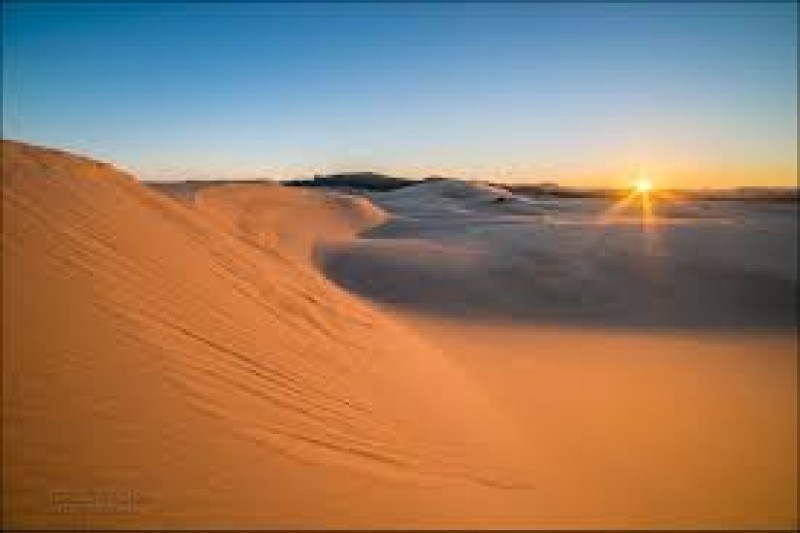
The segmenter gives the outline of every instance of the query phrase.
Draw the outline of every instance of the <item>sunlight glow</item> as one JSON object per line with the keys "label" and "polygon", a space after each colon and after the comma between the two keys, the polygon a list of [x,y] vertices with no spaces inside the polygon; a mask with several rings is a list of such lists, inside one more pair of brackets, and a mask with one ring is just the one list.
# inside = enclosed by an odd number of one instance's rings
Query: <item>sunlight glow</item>
{"label": "sunlight glow", "polygon": [[643,171],[632,184],[628,194],[616,201],[603,212],[599,219],[599,231],[594,240],[599,241],[606,228],[616,224],[629,223],[632,219],[640,225],[642,238],[643,252],[646,257],[653,258],[659,257],[662,253],[658,230],[659,220],[655,210],[657,200],[662,200],[662,195],[667,202],[676,203],[679,199],[674,197],[667,191],[655,191],[652,181]]}
{"label": "sunlight glow", "polygon": [[638,179],[635,184],[635,189],[638,193],[642,194],[646,194],[650,192],[653,188],[652,182],[648,178],[643,176]]}

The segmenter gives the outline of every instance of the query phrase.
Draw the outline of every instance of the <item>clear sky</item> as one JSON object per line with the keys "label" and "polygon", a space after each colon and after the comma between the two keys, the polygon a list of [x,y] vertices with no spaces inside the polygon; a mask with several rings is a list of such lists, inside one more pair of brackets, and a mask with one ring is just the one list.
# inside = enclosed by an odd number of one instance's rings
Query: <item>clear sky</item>
{"label": "clear sky", "polygon": [[344,170],[375,170],[410,176],[436,174],[514,181],[551,181],[579,185],[624,185],[642,168],[658,183],[674,186],[795,185],[797,169],[797,8],[795,4],[541,4],[208,4],[76,5],[3,3],[3,137],[69,149],[113,162],[149,178],[279,177]]}

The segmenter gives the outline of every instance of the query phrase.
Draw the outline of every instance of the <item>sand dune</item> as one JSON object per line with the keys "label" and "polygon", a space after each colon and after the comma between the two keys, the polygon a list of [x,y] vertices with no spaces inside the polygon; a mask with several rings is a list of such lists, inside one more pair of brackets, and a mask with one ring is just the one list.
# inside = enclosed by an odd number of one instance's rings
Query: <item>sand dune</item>
{"label": "sand dune", "polygon": [[[434,182],[374,196],[394,217],[364,234],[355,245],[330,250],[325,259],[327,273],[344,286],[373,299],[427,313],[503,322],[605,325],[630,327],[727,329],[733,327],[792,330],[796,322],[797,292],[796,211],[739,213],[734,206],[720,204],[705,210],[707,217],[686,219],[685,214],[693,206],[656,206],[660,217],[643,231],[638,204],[631,205],[611,218],[603,214],[606,206],[594,201],[572,200],[560,208],[545,203],[521,205],[510,199],[499,204],[486,186],[462,183],[444,185]],[[432,259],[424,250],[439,249]]]}
{"label": "sand dune", "polygon": [[[620,223],[602,248],[588,229],[582,203],[569,208],[526,202],[490,187],[435,181],[366,199],[272,185],[220,185],[156,191],[109,166],[64,153],[3,142],[3,521],[12,526],[501,527],[786,526],[796,522],[796,347],[788,307],[796,300],[796,253],[775,246],[789,234],[781,214],[766,240],[751,238],[722,258],[710,250],[697,267],[683,262],[710,241],[720,253],[744,233],[764,230],[760,224],[711,225],[690,235],[673,225],[667,275],[668,312],[647,313],[634,296],[650,295],[638,226]],[[597,302],[632,284],[631,293],[598,308]],[[668,333],[651,331],[655,322],[668,324]]]}
{"label": "sand dune", "polygon": [[[328,242],[348,240],[361,231],[382,223],[386,218],[386,213],[365,199],[346,195],[276,186],[270,187],[256,185],[218,187],[200,192],[193,199],[196,208],[242,239],[260,248],[273,247],[308,263],[315,259],[318,244],[323,241]],[[299,212],[305,215],[298,221]]]}
{"label": "sand dune", "polygon": [[[91,523],[201,524],[271,524],[290,525],[373,524],[380,520],[470,523],[485,519],[436,502],[440,498],[486,498],[485,493],[525,484],[527,479],[506,458],[510,448],[502,424],[457,367],[395,324],[355,301],[281,249],[261,240],[257,249],[217,226],[243,191],[202,198],[196,212],[154,193],[106,165],[18,144],[3,143],[4,360],[5,521],[20,525],[75,524],[83,515],[57,512],[48,502],[52,492],[111,488],[135,491],[149,502],[141,512],[126,516],[90,516]],[[318,195],[319,213],[304,220],[311,226],[337,219],[343,228],[363,216],[355,205]],[[266,188],[247,195],[258,204],[282,200]],[[297,204],[315,202],[301,194]],[[243,230],[250,239],[245,212]]]}

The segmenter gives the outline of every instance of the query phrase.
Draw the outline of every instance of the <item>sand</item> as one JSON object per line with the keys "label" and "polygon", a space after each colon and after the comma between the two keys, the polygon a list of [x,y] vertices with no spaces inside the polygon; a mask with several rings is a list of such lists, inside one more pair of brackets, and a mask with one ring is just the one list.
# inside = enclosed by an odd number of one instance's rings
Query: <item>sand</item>
{"label": "sand", "polygon": [[[108,165],[60,152],[3,141],[3,525],[53,527],[644,527],[785,527],[796,523],[796,367],[793,305],[796,299],[796,252],[783,241],[796,233],[796,212],[676,214],[663,227],[660,254],[644,253],[641,227],[623,219],[598,225],[591,208],[533,202],[472,184],[435,182],[369,198],[262,184],[218,185],[170,190],[151,188]],[[598,247],[596,226],[612,237]]]}

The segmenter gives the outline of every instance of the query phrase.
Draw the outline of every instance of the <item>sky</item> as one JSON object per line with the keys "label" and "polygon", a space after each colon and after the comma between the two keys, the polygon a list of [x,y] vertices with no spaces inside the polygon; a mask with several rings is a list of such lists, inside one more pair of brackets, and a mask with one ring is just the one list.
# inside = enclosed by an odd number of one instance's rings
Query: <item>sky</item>
{"label": "sky", "polygon": [[374,171],[413,177],[436,175],[515,182],[551,182],[581,186],[618,186],[646,173],[657,185],[680,187],[797,185],[797,4],[590,3],[296,4],[18,4],[3,2],[3,137],[74,151],[117,164],[144,179],[286,178],[341,171]]}

